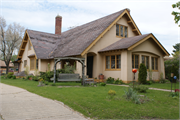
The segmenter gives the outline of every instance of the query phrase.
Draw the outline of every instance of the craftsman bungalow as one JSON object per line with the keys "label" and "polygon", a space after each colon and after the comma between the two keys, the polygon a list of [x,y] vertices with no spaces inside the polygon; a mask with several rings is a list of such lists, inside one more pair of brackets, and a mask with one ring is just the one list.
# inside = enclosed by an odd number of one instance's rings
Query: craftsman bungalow
{"label": "craftsman bungalow", "polygon": [[[159,78],[160,73],[164,73],[164,56],[169,56],[169,53],[167,51],[152,33],[142,35],[140,31],[131,16],[129,9],[123,9],[123,10],[101,18],[83,25],[74,28],[61,33],[61,26],[62,16],[56,16],[55,34],[46,33],[32,30],[26,30],[18,53],[19,67],[20,71],[24,71],[27,64],[28,65],[32,74],[36,68],[40,71],[47,71],[49,62],[50,68],[53,71],[56,58],[72,57],[77,58],[84,58],[85,70],[85,75],[87,75],[91,78],[98,78],[98,74],[103,74],[105,78],[112,77],[122,79],[125,83],[129,82],[133,80],[133,76],[132,69],[134,68],[138,69],[140,64],[140,63],[144,63],[147,69],[153,69],[153,79],[156,80]],[[76,61],[76,72],[82,75],[82,64]],[[62,68],[67,61],[67,60],[63,60],[57,64],[57,68]],[[75,63],[74,60],[68,60],[71,65]],[[138,78],[138,74],[136,74],[136,81]]]}

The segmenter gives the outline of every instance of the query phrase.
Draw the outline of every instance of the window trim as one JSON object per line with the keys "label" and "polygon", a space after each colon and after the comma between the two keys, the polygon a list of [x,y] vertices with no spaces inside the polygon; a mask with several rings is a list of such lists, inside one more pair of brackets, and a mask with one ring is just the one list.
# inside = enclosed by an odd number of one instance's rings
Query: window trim
{"label": "window trim", "polygon": [[[139,64],[140,60],[139,57],[141,55],[138,54],[132,54],[132,57],[134,55],[134,66],[132,66],[132,69],[137,69],[138,70],[140,66],[140,62]],[[135,55],[137,55],[138,57],[138,68],[135,68]],[[132,63],[132,60],[131,61]]]}
{"label": "window trim", "polygon": [[146,67],[147,68],[146,63],[146,57],[148,57],[148,66],[149,68],[146,70],[150,70],[149,69],[150,67],[150,60],[149,59],[150,57],[146,55],[141,55],[141,63],[144,63],[142,61],[142,57],[144,57],[145,59],[145,64],[144,64]]}
{"label": "window trim", "polygon": [[[24,69],[27,65],[27,60],[24,60]],[[25,64],[26,62],[26,66]]]}
{"label": "window trim", "polygon": [[[153,57],[151,57],[151,67],[152,71],[158,71],[158,57]],[[154,58],[153,61],[154,61],[154,70],[152,67],[153,63],[152,65],[152,58]],[[155,58],[157,59],[157,69],[155,69],[156,68],[155,63]]]}
{"label": "window trim", "polygon": [[[120,55],[121,57],[121,54],[115,54],[111,55],[105,55],[105,71],[121,71],[121,68],[117,68],[117,55]],[[111,56],[115,56],[115,68],[113,70],[111,67]],[[106,68],[106,61],[107,63],[106,58],[108,56],[110,56],[110,69]]]}
{"label": "window trim", "polygon": [[[119,24],[115,24],[118,25],[119,25],[119,37],[116,33],[116,37],[124,38],[127,38],[128,36],[128,26],[123,25]],[[123,26],[123,37],[121,35],[121,28],[120,30],[121,26]],[[125,27],[127,27],[127,37],[125,37]]]}

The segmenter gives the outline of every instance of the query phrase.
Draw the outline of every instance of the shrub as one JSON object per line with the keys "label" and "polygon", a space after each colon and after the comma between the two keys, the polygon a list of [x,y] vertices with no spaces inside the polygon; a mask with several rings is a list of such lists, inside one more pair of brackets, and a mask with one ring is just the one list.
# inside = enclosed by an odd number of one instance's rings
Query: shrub
{"label": "shrub", "polygon": [[100,86],[106,86],[106,83],[100,83]]}
{"label": "shrub", "polygon": [[125,91],[125,95],[126,99],[131,100],[136,104],[141,104],[139,94],[138,96],[137,92],[130,87],[129,87],[127,91]]}
{"label": "shrub", "polygon": [[146,93],[146,92],[148,89],[148,87],[143,86],[139,85],[135,85],[134,88],[134,90],[138,91],[140,93]]}
{"label": "shrub", "polygon": [[15,74],[14,76],[12,76],[13,79],[17,79],[16,78]]}
{"label": "shrub", "polygon": [[114,78],[110,77],[105,81],[108,83],[113,84],[114,80]]}
{"label": "shrub", "polygon": [[32,76],[32,80],[37,81],[38,81],[38,76]]}
{"label": "shrub", "polygon": [[48,81],[44,81],[45,85],[48,85],[50,83]]}
{"label": "shrub", "polygon": [[7,78],[10,79],[12,78],[14,73],[13,72],[9,72],[7,75]]}
{"label": "shrub", "polygon": [[175,98],[179,98],[179,92],[171,92],[169,96]]}
{"label": "shrub", "polygon": [[147,84],[146,83],[147,79],[146,81],[147,75],[147,71],[146,67],[142,62],[140,65],[138,77],[138,81],[143,84]]}
{"label": "shrub", "polygon": [[111,99],[116,95],[116,92],[115,91],[110,89],[108,92],[108,96],[109,95]]}
{"label": "shrub", "polygon": [[56,84],[54,83],[52,83],[51,86],[56,86]]}
{"label": "shrub", "polygon": [[152,81],[147,81],[146,83],[147,85],[151,85],[152,83]]}

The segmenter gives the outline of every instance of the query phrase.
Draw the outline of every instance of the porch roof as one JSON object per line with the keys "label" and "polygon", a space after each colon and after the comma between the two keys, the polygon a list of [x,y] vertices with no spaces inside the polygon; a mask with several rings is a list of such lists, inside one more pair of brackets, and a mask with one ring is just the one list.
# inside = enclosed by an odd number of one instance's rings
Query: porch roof
{"label": "porch roof", "polygon": [[97,52],[103,52],[115,50],[124,49],[128,49],[128,48],[136,43],[149,35],[151,34],[144,34],[146,35],[142,35],[126,38],[124,38],[106,47],[99,51]]}

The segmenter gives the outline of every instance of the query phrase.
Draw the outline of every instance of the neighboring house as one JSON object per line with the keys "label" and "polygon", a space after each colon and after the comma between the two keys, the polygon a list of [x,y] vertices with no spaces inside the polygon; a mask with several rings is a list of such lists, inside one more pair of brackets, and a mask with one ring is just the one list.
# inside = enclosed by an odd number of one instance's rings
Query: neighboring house
{"label": "neighboring house", "polygon": [[[6,74],[6,65],[4,61],[0,60],[0,74]],[[10,62],[9,65],[9,72],[13,72],[14,66],[12,62]]]}
{"label": "neighboring house", "polygon": [[[167,51],[152,33],[142,35],[140,31],[131,16],[129,9],[125,9],[120,11],[96,20],[61,33],[61,26],[62,16],[56,16],[55,34],[46,33],[32,30],[26,30],[22,42],[18,55],[18,60],[20,61],[19,66],[20,71],[24,71],[27,64],[30,68],[30,72],[33,73],[36,68],[40,71],[44,71],[44,72],[48,70],[48,62],[50,65],[50,69],[53,70],[54,68],[55,58],[64,57],[68,57],[85,58],[85,66],[86,64],[85,75],[89,75],[89,78],[98,78],[99,74],[103,74],[106,78],[111,77],[120,79],[127,83],[133,80],[133,76],[132,69],[134,68],[138,69],[140,64],[140,63],[144,63],[148,69],[153,69],[153,79],[158,81],[160,73],[164,73],[164,56],[169,56],[169,53]],[[75,63],[75,61],[71,60],[63,60],[58,64],[57,68],[63,68],[64,64],[68,62],[72,65]],[[82,65],[76,61],[76,72],[82,75]],[[136,74],[136,81],[138,78],[138,71]]]}
{"label": "neighboring house", "polygon": [[165,56],[164,59],[164,61],[168,60],[173,59],[173,57]]}

